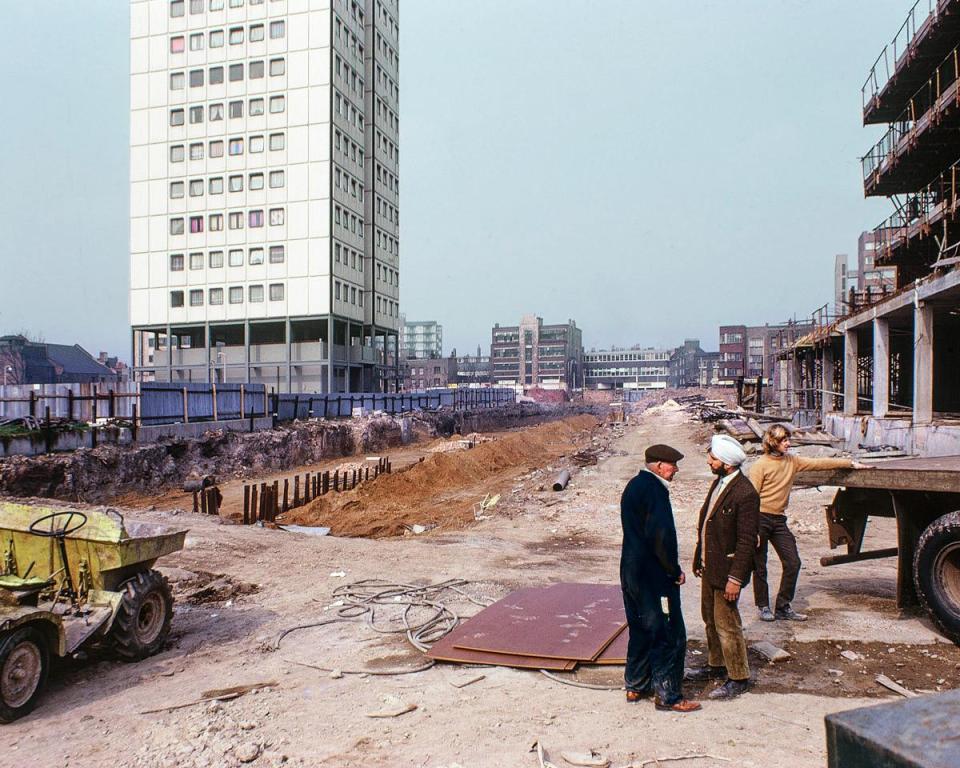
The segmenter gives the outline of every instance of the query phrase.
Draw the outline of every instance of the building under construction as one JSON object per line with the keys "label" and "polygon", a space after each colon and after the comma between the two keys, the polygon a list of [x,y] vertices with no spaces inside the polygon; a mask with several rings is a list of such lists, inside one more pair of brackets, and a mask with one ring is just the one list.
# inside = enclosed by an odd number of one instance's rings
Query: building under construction
{"label": "building under construction", "polygon": [[886,45],[871,69],[863,89],[863,123],[889,125],[885,133],[863,158],[864,195],[890,197],[895,212],[874,230],[876,266],[895,269],[895,283],[890,293],[866,294],[866,299],[845,307],[841,318],[822,316],[817,328],[781,356],[780,407],[799,411],[802,422],[821,420],[825,428],[846,440],[846,447],[889,445],[917,455],[960,454],[960,269],[960,199],[960,0],[924,0],[915,4],[890,44]]}

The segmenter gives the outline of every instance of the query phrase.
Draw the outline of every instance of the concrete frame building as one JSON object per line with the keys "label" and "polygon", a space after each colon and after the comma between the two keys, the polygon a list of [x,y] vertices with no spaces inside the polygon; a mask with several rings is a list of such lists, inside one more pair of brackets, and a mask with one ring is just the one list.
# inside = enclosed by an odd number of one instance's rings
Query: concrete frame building
{"label": "concrete frame building", "polygon": [[960,49],[960,0],[943,0],[910,10],[911,18],[922,11],[926,16],[900,28],[909,32],[896,53],[886,47],[869,74],[863,90],[864,124],[890,123],[886,136],[863,157],[864,189],[866,196],[895,195],[896,213],[873,231],[877,268],[896,268],[895,292],[879,296],[867,307],[858,307],[837,322],[825,325],[780,356],[791,386],[781,393],[781,407],[797,409],[797,421],[822,420],[826,429],[845,439],[847,449],[863,445],[892,445],[914,454],[929,456],[960,454],[960,258],[956,257],[960,242],[960,173],[960,100],[960,75],[956,64]]}
{"label": "concrete frame building", "polygon": [[401,316],[401,347],[402,357],[406,359],[417,359],[438,358],[443,356],[443,326],[435,321],[408,321]]}
{"label": "concrete frame building", "polygon": [[540,317],[533,315],[524,315],[517,326],[505,326],[495,325],[492,331],[491,352],[492,378],[494,385],[508,385],[520,388],[564,389],[569,390],[583,386],[583,358],[582,333],[573,319],[564,324],[545,325]]}
{"label": "concrete frame building", "polygon": [[130,0],[130,307],[134,377],[141,380],[259,382],[292,392],[396,389],[399,329],[398,0]]}
{"label": "concrete frame building", "polygon": [[717,371],[718,383],[722,386],[734,386],[738,378],[753,379],[762,377],[764,384],[774,383],[777,355],[780,350],[790,347],[797,339],[814,330],[813,321],[789,322],[756,326],[734,325],[720,327],[719,367]]}
{"label": "concrete frame building", "polygon": [[663,389],[671,384],[671,359],[675,350],[672,349],[634,346],[629,349],[591,350],[583,355],[584,375],[584,387],[592,389]]}

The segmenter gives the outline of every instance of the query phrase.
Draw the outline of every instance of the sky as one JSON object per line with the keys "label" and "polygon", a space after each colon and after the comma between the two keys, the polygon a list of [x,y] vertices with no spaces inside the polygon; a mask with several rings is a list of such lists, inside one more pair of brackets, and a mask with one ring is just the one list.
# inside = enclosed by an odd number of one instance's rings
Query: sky
{"label": "sky", "polygon": [[[882,133],[881,126],[862,127],[860,88],[872,63],[906,17],[910,0],[670,0],[400,0],[401,311],[409,318],[443,323],[445,352],[489,348],[491,326],[516,324],[522,314],[538,314],[548,323],[573,319],[582,330],[585,347],[678,345],[688,337],[715,351],[720,324],[759,324],[803,317],[832,299],[834,256],[856,253],[857,236],[892,213],[889,201],[863,198],[859,159]],[[7,61],[22,62],[3,79],[7,104],[0,148],[0,334],[15,332],[128,357],[128,9],[124,0],[7,3]]]}

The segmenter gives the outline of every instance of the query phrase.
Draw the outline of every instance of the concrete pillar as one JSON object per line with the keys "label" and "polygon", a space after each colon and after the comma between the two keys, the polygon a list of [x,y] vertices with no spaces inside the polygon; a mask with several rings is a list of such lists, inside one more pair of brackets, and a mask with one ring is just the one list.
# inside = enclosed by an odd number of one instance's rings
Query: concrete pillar
{"label": "concrete pillar", "polygon": [[914,401],[913,418],[914,424],[926,424],[931,422],[933,418],[933,357],[934,351],[933,340],[933,309],[930,305],[921,304],[914,309]]}
{"label": "concrete pillar", "polygon": [[828,339],[822,350],[822,367],[821,365],[822,378],[820,383],[821,393],[821,420],[825,422],[825,416],[833,411],[834,395],[832,394],[833,390],[833,383],[835,372],[834,351],[832,343]]}
{"label": "concrete pillar", "polygon": [[292,362],[291,324],[289,316],[285,320],[286,359],[287,363],[286,369],[287,393],[293,393],[292,374],[293,367]]}
{"label": "concrete pillar", "polygon": [[856,330],[845,330],[844,339],[844,415],[855,415],[857,411],[857,373],[858,351],[858,339]]}
{"label": "concrete pillar", "polygon": [[890,355],[889,322],[883,318],[875,318],[873,322],[873,417],[878,418],[885,418],[889,411],[889,379]]}
{"label": "concrete pillar", "polygon": [[802,351],[795,349],[790,359],[792,388],[792,399],[790,405],[791,409],[803,409],[806,405],[805,394],[806,383],[803,378],[802,373],[802,360],[800,356],[804,354]]}
{"label": "concrete pillar", "polygon": [[[211,343],[210,325],[208,321],[204,326],[204,344],[207,361],[206,372],[206,379],[208,384],[213,382],[214,378],[211,362]],[[218,361],[214,358],[213,366],[215,366]],[[224,378],[226,378],[226,374],[224,370]]]}
{"label": "concrete pillar", "polygon": [[249,320],[244,320],[244,349],[245,375],[246,383],[251,383],[251,369],[250,365],[251,361],[250,340],[250,324]]}
{"label": "concrete pillar", "polygon": [[777,363],[779,375],[778,377],[779,381],[778,397],[779,405],[781,412],[785,412],[788,408],[789,398],[788,391],[790,384],[788,377],[788,361],[780,359]]}

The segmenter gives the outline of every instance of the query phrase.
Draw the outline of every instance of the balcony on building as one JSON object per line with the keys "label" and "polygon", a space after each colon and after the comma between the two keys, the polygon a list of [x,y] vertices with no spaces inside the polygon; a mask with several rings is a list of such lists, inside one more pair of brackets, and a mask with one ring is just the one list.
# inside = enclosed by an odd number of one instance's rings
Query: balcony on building
{"label": "balcony on building", "polygon": [[956,37],[960,30],[960,0],[916,0],[891,41],[884,46],[870,70],[862,89],[863,123],[868,124],[892,123],[901,114],[910,98],[927,80],[932,69],[947,56],[956,43]]}

